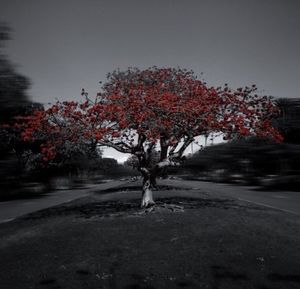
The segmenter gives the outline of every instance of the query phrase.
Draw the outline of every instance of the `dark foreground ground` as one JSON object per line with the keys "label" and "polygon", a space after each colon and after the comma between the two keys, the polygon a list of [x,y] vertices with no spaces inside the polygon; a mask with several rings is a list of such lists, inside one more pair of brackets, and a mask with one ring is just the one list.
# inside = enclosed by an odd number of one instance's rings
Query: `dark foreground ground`
{"label": "dark foreground ground", "polygon": [[[160,203],[170,203],[180,206],[173,212],[168,209],[160,208],[149,213],[143,213],[139,208],[139,194],[133,186],[126,191],[116,192],[112,190],[95,194],[66,204],[27,215],[11,222],[0,225],[0,289],[23,289],[30,288],[61,289],[74,288],[91,289],[105,288],[140,289],[179,288],[240,289],[255,288],[260,289],[287,288],[300,288],[300,216],[225,198],[212,193],[176,188],[172,189],[165,187],[156,195]],[[184,212],[179,208],[184,206]]]}

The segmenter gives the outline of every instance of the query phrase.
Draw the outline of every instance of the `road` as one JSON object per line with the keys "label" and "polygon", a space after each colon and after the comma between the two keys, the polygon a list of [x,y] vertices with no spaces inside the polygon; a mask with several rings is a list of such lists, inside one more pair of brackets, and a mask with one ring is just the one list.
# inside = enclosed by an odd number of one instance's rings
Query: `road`
{"label": "road", "polygon": [[58,190],[34,199],[23,199],[0,202],[0,223],[8,222],[19,216],[36,211],[50,207],[58,205],[62,203],[69,202],[75,199],[83,197],[92,194],[95,189],[99,190],[106,189],[118,186],[128,182],[129,181],[112,181],[96,185],[94,184],[82,189],[62,190]]}
{"label": "road", "polygon": [[260,205],[277,209],[291,213],[295,214],[300,215],[300,192],[284,191],[267,191],[257,190],[253,187],[240,186],[236,185],[216,183],[199,181],[181,180],[164,180],[160,182],[163,184],[177,186],[183,186],[191,188],[198,189],[204,192],[209,193],[216,194],[249,202]]}
{"label": "road", "polygon": [[[158,183],[162,185],[167,185],[197,189],[201,191],[214,196],[218,195],[224,197],[233,198],[277,209],[291,213],[300,215],[300,192],[282,191],[258,191],[253,189],[253,187],[248,187],[235,185],[215,183],[199,181],[175,180],[162,180]],[[42,197],[34,199],[25,199],[0,202],[0,223],[11,221],[15,218],[23,215],[29,213],[68,202],[78,198],[90,195],[97,189],[98,190],[114,187],[127,183],[129,181],[113,181],[101,184],[93,185],[87,188],[74,190],[66,190],[56,191]],[[195,197],[197,193],[195,189]]]}

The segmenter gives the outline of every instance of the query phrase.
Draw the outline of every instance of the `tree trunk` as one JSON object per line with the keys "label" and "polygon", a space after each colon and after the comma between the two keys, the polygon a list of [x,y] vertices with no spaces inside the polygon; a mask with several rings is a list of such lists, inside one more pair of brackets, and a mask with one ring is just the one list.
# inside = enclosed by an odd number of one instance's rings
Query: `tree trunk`
{"label": "tree trunk", "polygon": [[142,192],[142,198],[141,207],[149,207],[155,204],[154,200],[153,199],[153,189],[157,188],[156,187],[156,177],[152,175],[150,176],[144,176]]}
{"label": "tree trunk", "polygon": [[150,184],[153,190],[157,190],[157,188],[156,175],[154,174],[153,173],[150,177]]}

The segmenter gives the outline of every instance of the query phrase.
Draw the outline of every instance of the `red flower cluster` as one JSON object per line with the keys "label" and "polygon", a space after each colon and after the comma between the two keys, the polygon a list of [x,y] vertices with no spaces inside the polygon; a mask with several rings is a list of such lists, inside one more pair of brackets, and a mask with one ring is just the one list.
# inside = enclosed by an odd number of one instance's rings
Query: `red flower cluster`
{"label": "red flower cluster", "polygon": [[235,135],[240,135],[244,136],[253,135],[272,138],[276,141],[282,141],[281,135],[271,124],[271,118],[278,114],[278,109],[270,97],[256,95],[256,86],[230,90],[227,85],[218,88],[210,87],[195,77],[192,71],[181,69],[153,67],[145,70],[129,69],[124,72],[116,71],[108,75],[108,80],[97,95],[95,103],[87,98],[87,93],[84,89],[81,94],[86,97],[84,103],[70,102],[58,102],[46,110],[36,112],[30,116],[18,118],[17,127],[22,129],[22,136],[25,141],[44,140],[41,150],[44,162],[54,159],[62,146],[69,143],[75,146],[86,142],[104,144],[111,146],[121,151],[128,152],[133,151],[137,145],[138,138],[142,136],[146,142],[154,144],[162,140],[171,148],[176,146],[181,140],[190,139],[196,136],[205,135],[216,132],[222,132],[227,139]]}

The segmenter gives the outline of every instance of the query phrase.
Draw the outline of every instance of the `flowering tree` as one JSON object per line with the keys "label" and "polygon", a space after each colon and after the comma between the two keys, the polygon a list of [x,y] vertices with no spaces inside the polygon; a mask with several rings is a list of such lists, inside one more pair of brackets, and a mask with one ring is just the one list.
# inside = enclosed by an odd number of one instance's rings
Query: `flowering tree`
{"label": "flowering tree", "polygon": [[34,164],[38,162],[43,166],[54,165],[58,166],[63,164],[67,161],[81,155],[95,157],[97,154],[97,142],[89,134],[88,129],[93,127],[93,122],[87,118],[87,109],[90,105],[88,101],[80,104],[73,101],[67,102],[58,102],[47,109],[41,108],[35,110],[32,114],[16,117],[16,121],[14,125],[15,129],[20,130],[23,141],[30,142],[29,150],[25,150],[23,154],[27,162]]}
{"label": "flowering tree", "polygon": [[[197,136],[206,136],[212,133],[223,133],[225,140],[240,135],[245,136],[252,135],[271,138],[277,141],[281,141],[281,137],[277,130],[271,126],[271,119],[278,113],[278,109],[269,97],[257,95],[255,86],[230,90],[227,85],[218,88],[210,87],[196,77],[193,72],[178,68],[162,68],[152,67],[145,70],[131,68],[126,71],[115,71],[107,75],[107,81],[98,94],[95,103],[88,100],[81,104],[71,102],[61,106],[55,105],[47,110],[42,115],[37,111],[26,124],[23,133],[24,138],[31,138],[42,129],[55,135],[55,139],[49,139],[41,147],[46,156],[45,161],[52,158],[56,151],[57,144],[64,142],[65,135],[74,145],[78,143],[78,138],[83,138],[93,144],[108,146],[113,148],[120,152],[134,155],[137,161],[137,168],[143,177],[142,200],[142,208],[154,204],[152,191],[156,184],[156,178],[166,167],[179,165],[182,161],[184,152]],[[64,125],[57,125],[61,120]],[[88,96],[83,89],[83,95]],[[55,120],[49,117],[55,115]]]}

